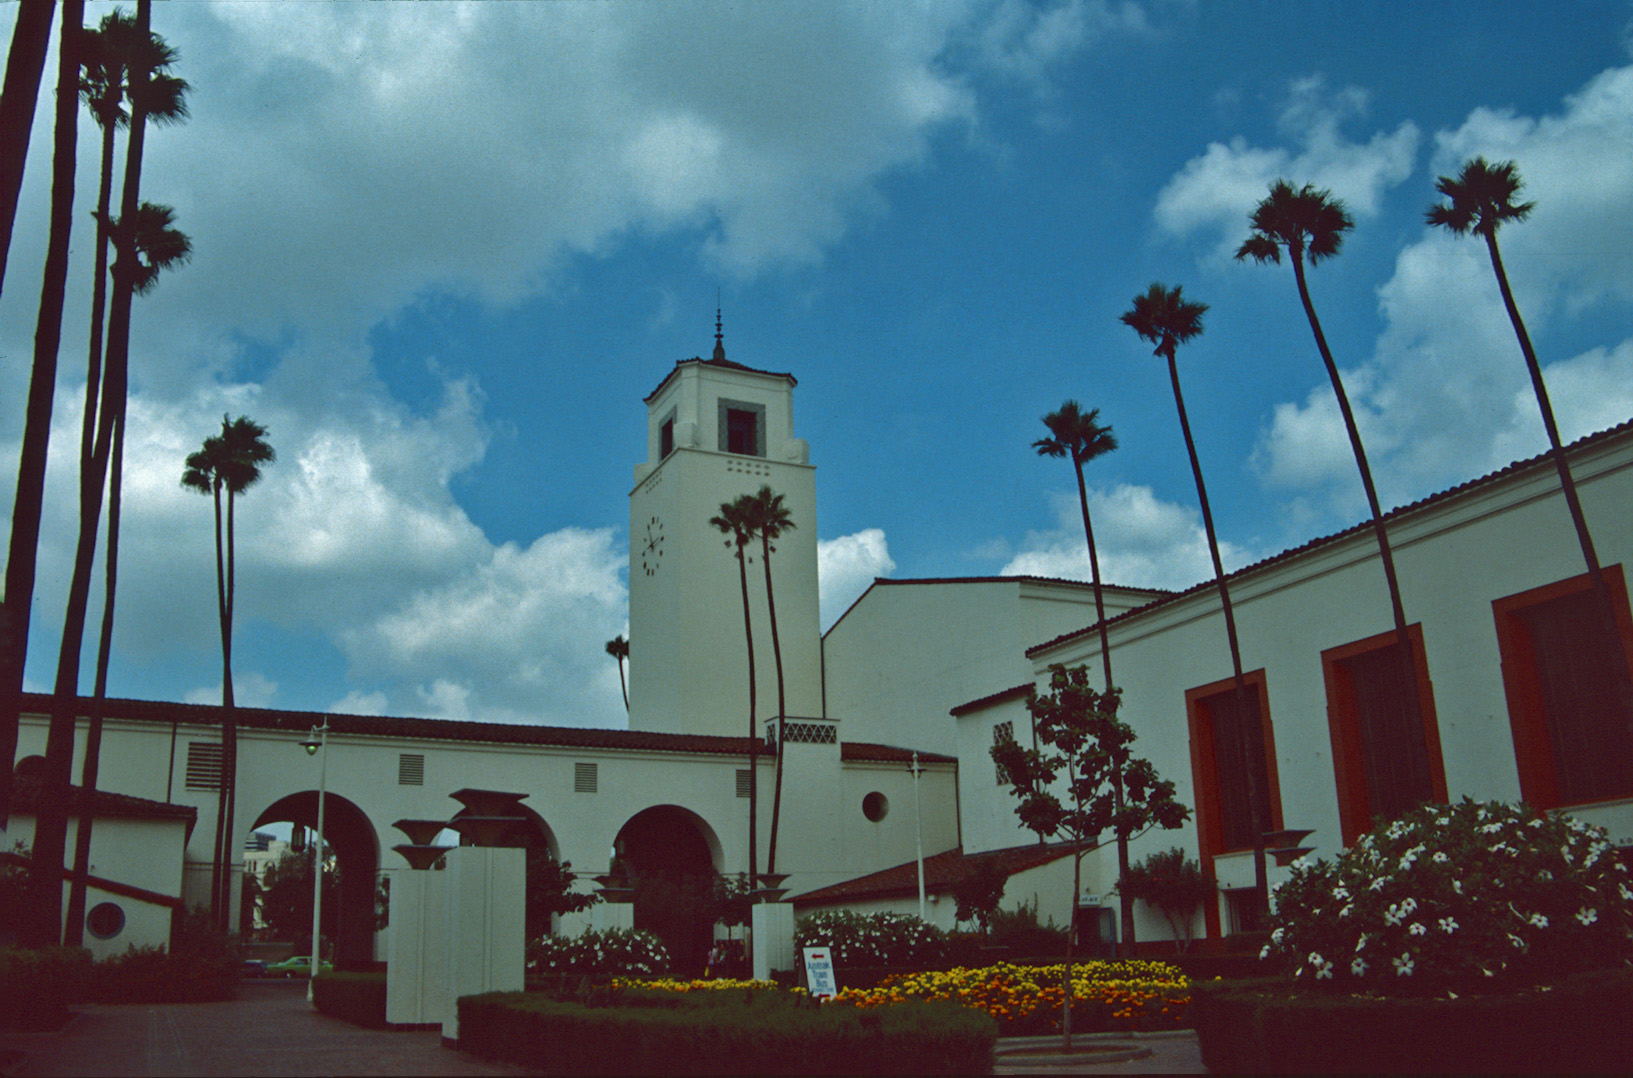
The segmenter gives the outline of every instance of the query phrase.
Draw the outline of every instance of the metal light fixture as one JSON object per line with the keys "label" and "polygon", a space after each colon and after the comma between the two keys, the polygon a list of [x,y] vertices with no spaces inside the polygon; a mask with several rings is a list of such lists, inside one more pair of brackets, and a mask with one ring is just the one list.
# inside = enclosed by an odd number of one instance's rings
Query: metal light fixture
{"label": "metal light fixture", "polygon": [[314,1000],[314,984],[320,970],[321,954],[321,918],[324,832],[326,800],[327,740],[329,726],[326,718],[321,726],[312,728],[308,738],[300,743],[309,756],[316,755],[319,749],[325,749],[321,760],[316,837],[314,845],[312,953],[307,992],[308,1003]]}

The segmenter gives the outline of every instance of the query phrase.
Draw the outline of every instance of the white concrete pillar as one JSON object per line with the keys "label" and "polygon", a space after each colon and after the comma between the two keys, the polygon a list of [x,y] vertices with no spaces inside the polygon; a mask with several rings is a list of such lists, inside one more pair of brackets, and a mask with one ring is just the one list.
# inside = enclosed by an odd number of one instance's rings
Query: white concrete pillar
{"label": "white concrete pillar", "polygon": [[449,877],[446,926],[449,943],[447,989],[442,1038],[445,1042],[458,1043],[458,998],[493,991],[519,991],[524,988],[525,852],[520,848],[462,847],[449,850],[445,875]]}
{"label": "white concrete pillar", "polygon": [[616,903],[608,902],[601,902],[590,908],[590,916],[589,929],[600,932],[612,929],[633,929],[633,903],[625,902]]}
{"label": "white concrete pillar", "polygon": [[387,966],[386,1022],[396,1025],[426,1025],[443,1023],[447,1004],[449,936],[447,930],[448,872],[427,870],[394,874],[390,902],[390,955]]}
{"label": "white concrete pillar", "polygon": [[757,904],[751,907],[753,938],[753,979],[770,980],[772,970],[792,970],[796,968],[794,941],[795,922],[793,904],[780,902]]}

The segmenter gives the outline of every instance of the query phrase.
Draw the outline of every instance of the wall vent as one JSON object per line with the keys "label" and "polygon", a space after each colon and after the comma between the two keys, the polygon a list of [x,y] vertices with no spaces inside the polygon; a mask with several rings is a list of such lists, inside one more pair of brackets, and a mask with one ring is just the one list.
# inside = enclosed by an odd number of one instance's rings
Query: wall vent
{"label": "wall vent", "polygon": [[830,723],[813,723],[785,722],[785,742],[790,743],[833,744],[837,743],[837,732],[835,726]]}
{"label": "wall vent", "polygon": [[399,754],[398,786],[422,786],[424,782],[424,770],[425,758],[423,754]]}
{"label": "wall vent", "polygon": [[574,791],[578,793],[596,793],[598,788],[598,764],[580,762],[574,764]]}
{"label": "wall vent", "polygon": [[736,797],[741,798],[749,798],[751,789],[751,774],[750,769],[736,769],[735,776]]}
{"label": "wall vent", "polygon": [[[1014,741],[1014,728],[1013,721],[1006,721],[995,724],[993,728],[993,744],[996,745],[1001,743]],[[1009,785],[1011,780],[1006,769],[995,761],[995,772],[997,785]]]}
{"label": "wall vent", "polygon": [[186,789],[217,790],[221,788],[223,749],[221,743],[199,742],[190,742],[188,746],[185,779]]}

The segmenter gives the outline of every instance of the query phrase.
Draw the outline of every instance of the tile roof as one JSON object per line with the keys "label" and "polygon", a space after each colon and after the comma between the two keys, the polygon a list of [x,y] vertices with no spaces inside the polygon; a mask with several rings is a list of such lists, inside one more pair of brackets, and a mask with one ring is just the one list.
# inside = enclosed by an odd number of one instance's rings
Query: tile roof
{"label": "tile roof", "polygon": [[671,371],[667,373],[654,390],[643,399],[643,403],[650,403],[678,373],[686,365],[695,364],[722,369],[785,379],[792,385],[797,385],[797,380],[791,373],[760,370],[722,358],[703,359],[699,356],[677,361]]}
{"label": "tile roof", "polygon": [[1034,683],[1028,682],[958,705],[950,710],[950,714],[956,717],[978,710],[990,705],[1019,697],[1025,697],[1034,687]]}
{"label": "tile roof", "polygon": [[[235,710],[240,727],[303,734],[327,720],[332,733],[400,738],[533,745],[572,748],[640,750],[660,752],[747,755],[750,738],[634,731],[614,729],[540,726],[435,719],[349,715],[239,707]],[[105,701],[104,716],[138,722],[168,723],[175,721],[193,725],[219,726],[222,710],[219,706],[122,699]],[[24,713],[49,714],[52,698],[49,694],[24,694]],[[80,714],[84,714],[86,701],[80,701]]]}
{"label": "tile roof", "polygon": [[[97,789],[93,803],[95,816],[102,818],[166,818],[184,820],[191,827],[197,816],[197,809],[192,806],[162,802]],[[39,807],[44,783],[42,777],[35,775],[18,775],[13,786],[13,811],[35,813]],[[69,786],[68,812],[71,817],[80,815],[85,805],[86,791],[81,786]]]}
{"label": "tile roof", "polygon": [[[862,742],[841,742],[841,761],[873,761],[911,763],[915,750],[893,746]],[[926,751],[918,750],[917,755],[920,763],[957,763],[956,757]]]}
{"label": "tile roof", "polygon": [[[1385,522],[1392,521],[1510,477],[1549,465],[1552,453],[1543,453],[1508,465],[1500,469],[1390,510],[1382,518]],[[1226,581],[1234,581],[1314,550],[1328,546],[1371,529],[1372,523],[1370,519],[1328,535],[1315,538],[1227,574]],[[1180,591],[1169,593],[1145,605],[1118,614],[1106,620],[1107,625],[1117,624],[1178,600],[1217,587],[1217,581],[1208,579]],[[1599,432],[1586,436],[1564,447],[1569,455],[1633,432],[1633,418]],[[1085,636],[1095,630],[1095,623],[1026,649],[1027,658]]]}
{"label": "tile roof", "polygon": [[[1034,844],[965,855],[961,847],[924,858],[926,892],[943,893],[984,864],[992,864],[1009,876],[1047,864],[1071,854],[1071,848],[1065,844]],[[851,880],[827,886],[795,897],[791,900],[798,906],[917,894],[917,861],[913,860]]]}

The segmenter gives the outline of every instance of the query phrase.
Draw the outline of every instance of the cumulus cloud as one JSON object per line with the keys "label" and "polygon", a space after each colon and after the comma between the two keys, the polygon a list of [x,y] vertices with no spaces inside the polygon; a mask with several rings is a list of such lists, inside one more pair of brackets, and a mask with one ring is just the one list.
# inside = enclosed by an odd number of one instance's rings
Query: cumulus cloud
{"label": "cumulus cloud", "polygon": [[863,593],[876,577],[887,576],[897,567],[889,554],[885,533],[877,527],[829,540],[818,540],[819,608],[823,632]]}
{"label": "cumulus cloud", "polygon": [[[1435,175],[1454,174],[1471,155],[1516,162],[1527,185],[1520,196],[1537,202],[1532,217],[1498,232],[1504,259],[1523,316],[1538,349],[1564,438],[1572,439],[1627,419],[1633,378],[1633,339],[1613,340],[1565,357],[1549,355],[1556,331],[1633,298],[1633,67],[1604,72],[1566,100],[1559,114],[1535,118],[1480,108],[1455,130],[1437,132],[1431,167]],[[1534,395],[1482,241],[1434,231],[1403,249],[1377,295],[1386,324],[1367,363],[1347,375],[1384,502],[1395,504],[1541,451],[1546,445]],[[1302,402],[1279,404],[1259,441],[1255,459],[1267,479],[1280,486],[1337,491],[1343,430],[1328,388],[1321,385]],[[1335,494],[1350,506],[1350,493]]]}
{"label": "cumulus cloud", "polygon": [[1203,154],[1188,161],[1159,193],[1154,212],[1158,226],[1171,234],[1186,235],[1199,230],[1220,233],[1220,241],[1212,254],[1219,259],[1229,258],[1246,235],[1248,215],[1278,177],[1330,189],[1360,218],[1377,214],[1384,190],[1408,178],[1413,168],[1421,135],[1409,120],[1389,132],[1378,131],[1364,142],[1351,141],[1341,132],[1345,122],[1365,117],[1368,96],[1360,88],[1346,87],[1332,92],[1319,77],[1313,77],[1291,84],[1277,126],[1293,147],[1254,147],[1241,137],[1210,144]]}
{"label": "cumulus cloud", "polygon": [[[1213,576],[1212,565],[1199,510],[1158,499],[1150,487],[1120,483],[1111,489],[1089,488],[1089,502],[1102,578],[1106,583],[1130,587],[1181,589]],[[1014,555],[1000,570],[1000,575],[1030,575],[1087,581],[1092,577],[1082,526],[1079,502],[1075,494],[1057,493],[1050,498],[1057,525],[1049,530],[1029,532]],[[1220,554],[1228,572],[1258,559],[1246,549],[1225,541]]]}

